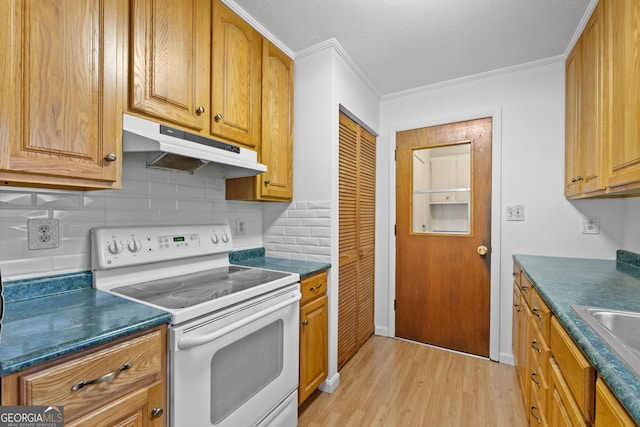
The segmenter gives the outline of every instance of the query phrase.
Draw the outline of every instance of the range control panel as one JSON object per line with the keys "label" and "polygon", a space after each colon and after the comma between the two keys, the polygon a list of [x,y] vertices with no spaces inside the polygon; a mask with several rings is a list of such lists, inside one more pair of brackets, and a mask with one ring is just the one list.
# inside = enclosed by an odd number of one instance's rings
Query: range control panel
{"label": "range control panel", "polygon": [[226,253],[232,250],[231,234],[229,224],[217,224],[215,225],[157,226],[133,227],[99,227],[91,230],[92,260],[92,269],[105,269],[172,260],[184,258]]}

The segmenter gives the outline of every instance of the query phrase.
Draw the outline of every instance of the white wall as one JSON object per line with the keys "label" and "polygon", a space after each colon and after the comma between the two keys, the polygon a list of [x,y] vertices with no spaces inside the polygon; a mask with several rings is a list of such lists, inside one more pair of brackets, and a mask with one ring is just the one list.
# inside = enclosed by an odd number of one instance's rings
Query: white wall
{"label": "white wall", "polygon": [[[563,196],[564,152],[564,62],[559,61],[532,68],[492,74],[450,84],[424,88],[401,96],[384,97],[381,104],[381,135],[377,142],[390,160],[378,167],[378,206],[391,206],[386,213],[378,211],[380,236],[392,229],[395,216],[395,170],[390,143],[394,139],[392,131],[444,123],[497,111],[499,141],[494,141],[494,161],[502,164],[494,179],[500,180],[494,195],[493,227],[499,227],[500,241],[493,241],[494,254],[499,251],[500,257],[491,261],[497,262],[498,277],[492,277],[492,289],[499,294],[492,299],[499,304],[499,316],[492,318],[493,323],[499,322],[497,332],[492,338],[498,342],[500,360],[511,361],[511,327],[512,257],[513,253],[614,259],[616,249],[623,246],[623,222],[625,201],[621,200],[605,200],[570,202]],[[376,286],[376,324],[380,332],[387,330],[392,334],[394,325],[389,302],[395,293],[394,240],[378,241],[376,257],[379,270]],[[579,231],[582,215],[600,216],[601,232],[597,235],[584,235]],[[525,220],[521,222],[507,222],[502,220],[504,205],[521,204],[525,206]],[[637,216],[640,205],[626,202],[634,207]],[[627,242],[629,248],[636,243]]]}
{"label": "white wall", "polygon": [[320,388],[331,392],[339,383],[337,367],[338,271],[338,117],[340,106],[344,107],[364,124],[375,132],[378,128],[379,99],[355,73],[349,58],[334,39],[296,55],[295,67],[294,184],[294,199],[296,204],[317,201],[327,201],[330,207],[330,261],[332,265],[329,278],[329,378]]}
{"label": "white wall", "polygon": [[624,205],[625,209],[624,212],[624,240],[622,243],[622,249],[637,253],[640,253],[640,197],[635,197],[633,198],[625,199]]}
{"label": "white wall", "polygon": [[[150,169],[146,169],[144,155],[125,152],[123,167],[123,190],[81,191],[62,191],[28,188],[0,188],[0,266],[4,280],[45,276],[90,270],[90,248],[89,229],[98,226],[170,224],[230,223],[234,239],[234,248],[239,249],[262,246],[262,204],[254,202],[225,202],[225,183],[215,166],[209,165],[206,172],[193,175]],[[57,219],[59,223],[59,247],[54,249],[28,250],[27,221],[31,219]],[[235,218],[246,219],[246,235],[235,236]]]}

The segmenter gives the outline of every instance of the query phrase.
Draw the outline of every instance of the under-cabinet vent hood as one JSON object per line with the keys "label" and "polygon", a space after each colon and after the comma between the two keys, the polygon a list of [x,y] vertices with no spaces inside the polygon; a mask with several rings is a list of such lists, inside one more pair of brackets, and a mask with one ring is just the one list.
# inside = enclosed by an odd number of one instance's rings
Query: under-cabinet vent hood
{"label": "under-cabinet vent hood", "polygon": [[190,133],[135,116],[123,114],[123,152],[149,152],[147,167],[174,170],[183,172],[192,173],[210,163],[216,164],[222,167],[224,178],[232,178],[254,176],[267,171],[267,167],[257,161],[257,153],[252,150]]}

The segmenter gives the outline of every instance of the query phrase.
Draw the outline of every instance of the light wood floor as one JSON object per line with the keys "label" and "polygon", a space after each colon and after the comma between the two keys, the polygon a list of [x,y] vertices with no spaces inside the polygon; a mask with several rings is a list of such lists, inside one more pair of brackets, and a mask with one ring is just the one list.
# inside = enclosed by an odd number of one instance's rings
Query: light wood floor
{"label": "light wood floor", "polygon": [[301,406],[299,413],[299,427],[360,426],[463,426],[518,427],[527,425],[523,402],[514,367],[482,359],[391,338],[372,336],[360,350],[340,371],[340,385],[332,395],[318,390]]}

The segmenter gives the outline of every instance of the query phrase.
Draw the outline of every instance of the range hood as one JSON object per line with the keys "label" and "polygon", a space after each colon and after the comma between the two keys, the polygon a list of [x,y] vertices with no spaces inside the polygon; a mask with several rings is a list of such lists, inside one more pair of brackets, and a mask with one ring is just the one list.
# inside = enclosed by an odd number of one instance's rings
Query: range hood
{"label": "range hood", "polygon": [[257,153],[253,150],[233,145],[187,132],[138,117],[123,113],[123,152],[149,152],[147,167],[171,170],[192,173],[210,163],[220,165],[224,178],[232,178],[253,176],[266,172],[267,167],[257,161]]}

